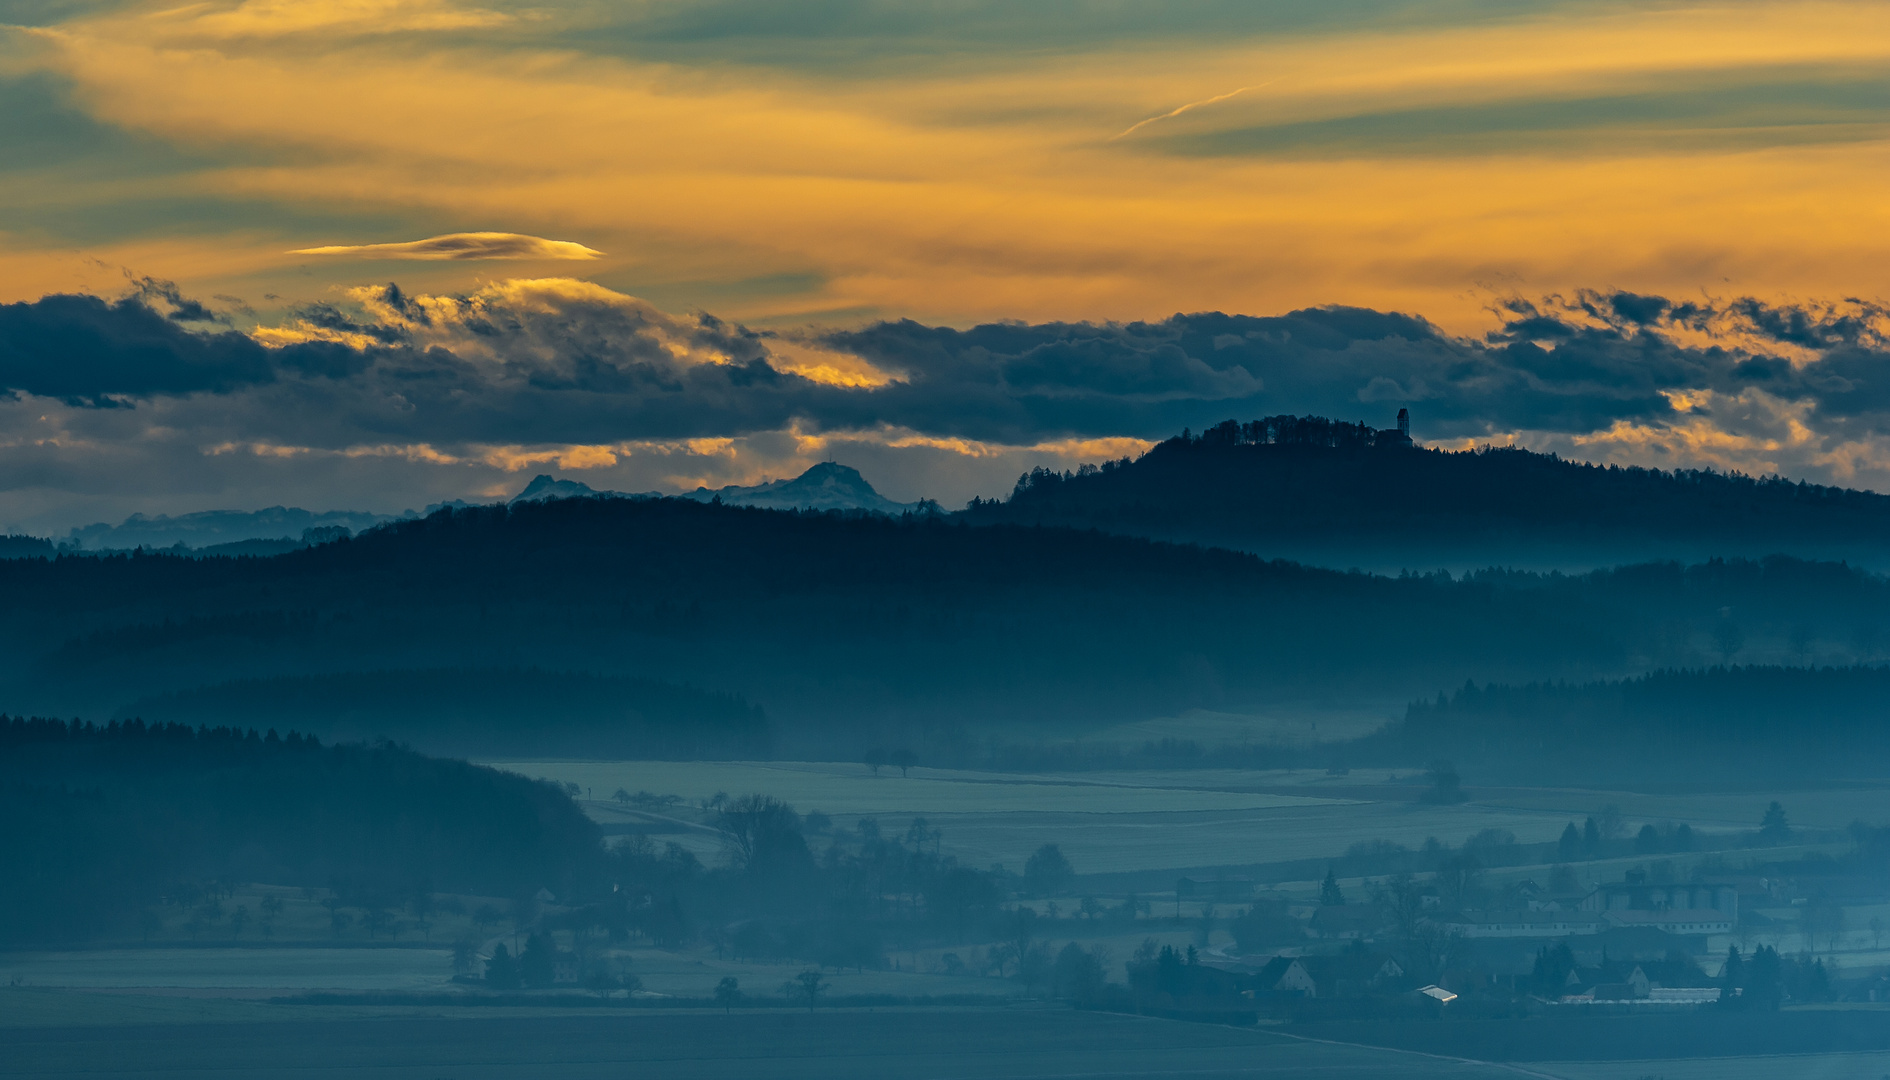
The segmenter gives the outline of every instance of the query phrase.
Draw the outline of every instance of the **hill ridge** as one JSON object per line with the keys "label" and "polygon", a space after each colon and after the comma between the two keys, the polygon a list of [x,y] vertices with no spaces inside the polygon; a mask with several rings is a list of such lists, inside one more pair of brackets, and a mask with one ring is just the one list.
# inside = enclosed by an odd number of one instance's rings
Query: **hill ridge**
{"label": "hill ridge", "polygon": [[1372,569],[1509,566],[1580,569],[1658,560],[1783,554],[1890,569],[1890,494],[1709,470],[1669,470],[1583,462],[1518,447],[1489,445],[1459,450],[1402,446],[1396,431],[1314,417],[1276,416],[1244,424],[1232,421],[1162,441],[1142,455],[1062,473],[1040,467],[1022,475],[1008,500],[975,501],[960,514],[972,524],[1052,524],[1223,546],[1323,565],[1360,565]]}

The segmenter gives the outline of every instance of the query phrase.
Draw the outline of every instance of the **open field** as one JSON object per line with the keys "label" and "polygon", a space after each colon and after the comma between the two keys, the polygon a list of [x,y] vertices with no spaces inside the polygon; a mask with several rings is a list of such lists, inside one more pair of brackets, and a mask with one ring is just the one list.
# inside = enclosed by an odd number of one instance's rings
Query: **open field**
{"label": "open field", "polygon": [[851,763],[803,762],[659,762],[519,761],[487,763],[502,769],[579,785],[601,800],[617,789],[679,795],[691,803],[719,792],[731,795],[762,793],[784,799],[801,809],[848,815],[1035,812],[1110,813],[1264,809],[1297,805],[1323,805],[1331,801],[1310,793],[1302,796],[1243,791],[1180,788],[1159,784],[1092,780],[1082,776],[1039,776],[916,768],[903,778],[896,767],[882,767],[877,777],[867,766]]}
{"label": "open field", "polygon": [[411,948],[251,948],[166,948],[0,953],[0,981],[19,980],[22,985],[37,987],[102,988],[257,989],[284,992],[326,989],[432,992],[450,987],[451,950]]}
{"label": "open field", "polygon": [[1638,824],[1643,821],[1687,822],[1697,829],[1755,830],[1769,802],[1778,801],[1786,810],[1793,826],[1818,829],[1840,829],[1857,820],[1879,825],[1890,821],[1890,784],[1863,786],[1834,785],[1822,788],[1783,788],[1745,792],[1655,793],[1509,788],[1470,792],[1472,799],[1486,805],[1572,814],[1593,814],[1600,805],[1615,805],[1626,819]]}
{"label": "open field", "polygon": [[[1470,804],[1492,808],[1559,814],[1579,820],[1614,805],[1628,824],[1669,821],[1712,830],[1755,830],[1769,802],[1778,800],[1787,810],[1794,826],[1838,830],[1854,821],[1890,822],[1890,783],[1843,782],[1816,786],[1775,786],[1736,791],[1629,791],[1578,788],[1485,786],[1469,775],[1464,779]],[[1344,801],[1410,801],[1419,790],[1411,785],[1419,779],[1411,770],[1358,769],[1339,777],[1314,770],[1171,769],[1073,774],[1089,782],[1192,790],[1243,791],[1327,798]]]}
{"label": "open field", "polygon": [[[256,948],[126,949],[0,953],[0,981],[26,988],[113,991],[150,991],[174,996],[256,998],[316,991],[419,993],[458,993],[464,989],[451,982],[451,952],[425,949]],[[808,966],[802,962],[726,961],[701,948],[679,952],[642,948],[611,950],[614,957],[641,980],[645,992],[677,997],[707,997],[721,978],[732,975],[749,994],[775,996],[781,984]],[[1008,997],[1022,993],[1015,981],[966,975],[950,976],[929,973],[938,950],[923,954],[895,953],[900,969],[830,974],[833,993],[910,997],[972,995]]]}
{"label": "open field", "polygon": [[1225,744],[1300,745],[1360,737],[1377,729],[1403,712],[1404,702],[1376,702],[1318,708],[1292,707],[1275,712],[1230,713],[1195,708],[1176,715],[1120,724],[1098,731],[1084,733],[1083,742],[1133,744],[1169,739],[1195,742],[1207,750]]}
{"label": "open field", "polygon": [[1042,843],[1058,843],[1081,873],[1160,871],[1334,857],[1358,841],[1389,840],[1415,848],[1432,836],[1452,846],[1483,829],[1506,829],[1525,842],[1552,840],[1569,824],[1615,806],[1629,835],[1645,823],[1681,823],[1712,834],[1754,830],[1769,801],[1781,801],[1797,826],[1836,829],[1855,820],[1875,821],[1890,813],[1890,785],[1736,792],[1643,793],[1596,790],[1469,787],[1470,801],[1453,807],[1420,804],[1410,771],[1361,770],[1339,777],[1316,771],[1166,770],[1035,775],[914,768],[910,777],[851,763],[511,761],[495,766],[588,789],[592,814],[603,822],[656,821],[656,831],[708,860],[720,855],[717,836],[698,824],[624,812],[606,800],[616,790],[678,796],[693,804],[714,795],[768,794],[784,799],[803,812],[820,809],[844,829],[866,816],[880,817],[882,828],[902,829],[915,816],[944,831],[943,849],[976,866],[1000,864],[1015,870]]}
{"label": "open field", "polygon": [[[453,1080],[637,1078],[836,1080],[898,1076],[930,1080],[1170,1077],[1379,1080],[1474,1080],[1528,1076],[1543,1080],[1780,1080],[1874,1080],[1890,1072],[1890,1050],[1754,1054],[1738,1057],[1627,1057],[1614,1034],[1627,1035],[1628,1049],[1660,1037],[1660,1027],[1605,1018],[1569,1025],[1547,1050],[1577,1044],[1584,1060],[1548,1059],[1523,1044],[1491,1048],[1507,1061],[1471,1059],[1476,1024],[1423,1023],[1424,1041],[1445,1043],[1426,1052],[1359,1045],[1325,1031],[1240,1028],[1028,1005],[1000,1008],[761,1010],[483,1009],[274,1005],[245,1002],[166,1002],[81,994],[0,990],[0,1077],[170,1078],[174,1080],[237,1076],[259,1080]],[[1760,1039],[1786,1044],[1820,1036],[1821,1018],[1779,1014],[1767,1021]],[[1843,1042],[1881,1042],[1879,1014],[1846,1020]],[[1694,1053],[1700,1031],[1690,1031],[1672,1045],[1677,1054]],[[26,1003],[28,997],[69,1000],[65,1011]],[[1706,1028],[1737,1018],[1707,1018]],[[11,1023],[23,1012],[38,1023]]]}
{"label": "open field", "polygon": [[[1237,791],[1195,786],[1198,777],[1182,772],[1049,777],[916,769],[908,779],[889,769],[876,778],[865,766],[841,763],[577,762],[495,762],[500,767],[590,789],[594,816],[607,821],[615,817],[609,805],[594,805],[615,789],[679,795],[692,802],[717,793],[775,795],[805,812],[820,809],[845,828],[862,816],[880,816],[882,827],[903,829],[911,817],[922,816],[943,832],[943,849],[971,865],[1020,867],[1041,844],[1058,843],[1080,873],[1178,869],[1334,856],[1360,840],[1388,839],[1416,846],[1432,835],[1452,845],[1485,828],[1508,829],[1526,842],[1553,839],[1567,823],[1564,815],[1474,805],[1439,807],[1413,802],[1409,788],[1386,787],[1384,801],[1247,790]],[[670,838],[708,858],[720,847],[712,833],[679,825]]]}
{"label": "open field", "polygon": [[[110,997],[159,1001],[226,999],[251,1002],[310,992],[433,994],[478,992],[451,980],[451,952],[429,948],[266,947],[256,944],[240,948],[124,948],[0,953],[0,988],[11,987],[15,996],[5,999],[43,1010],[54,991],[83,991],[82,1001]],[[809,966],[804,961],[726,960],[704,945],[678,950],[618,946],[608,951],[622,970],[639,978],[643,993],[682,998],[707,998],[722,977],[733,977],[752,998],[775,998],[782,984]],[[827,978],[835,995],[880,995],[904,998],[1020,997],[1025,989],[1016,980],[969,973],[941,974],[940,956],[952,951],[962,956],[991,943],[968,943],[891,952],[884,970],[834,971]],[[1107,945],[1111,959],[1111,978],[1125,980],[1123,964],[1146,937],[1181,948],[1196,940],[1194,931],[1149,920],[1105,938],[1094,925],[1066,919],[1046,926],[1046,936],[1054,942],[1080,937],[1086,946]],[[480,941],[486,951],[501,940],[515,950],[519,942],[507,934]]]}
{"label": "open field", "polygon": [[0,1044],[0,1077],[86,1076],[92,1080],[161,1077],[178,1080],[240,1076],[250,1080],[517,1080],[574,1080],[646,1078],[824,1080],[897,1077],[936,1080],[1108,1077],[1347,1078],[1351,1080],[1475,1080],[1522,1075],[1512,1068],[1372,1048],[1311,1043],[1261,1031],[1113,1015],[1023,1008],[796,1012],[792,1011],[585,1016],[343,1019],[326,1022],[13,1029]]}
{"label": "open field", "polygon": [[1732,1058],[1708,1058],[1606,1062],[1555,1062],[1532,1064],[1531,1069],[1566,1080],[1759,1080],[1877,1080],[1890,1075],[1890,1052],[1864,1052],[1790,1055],[1763,1055]]}
{"label": "open field", "polygon": [[[33,991],[146,992],[168,998],[255,1000],[320,991],[420,994],[465,993],[469,988],[451,982],[451,953],[428,949],[255,948],[113,949],[0,953],[0,984]],[[724,960],[704,946],[678,951],[645,948],[612,948],[610,956],[640,980],[644,992],[671,997],[707,998],[721,977],[735,977],[746,993],[764,998],[778,995],[781,984],[809,966],[803,961]],[[970,974],[937,974],[939,955],[953,951],[963,954],[980,945],[971,944],[890,953],[885,970],[836,971],[827,978],[836,995],[883,995],[909,998],[971,996],[999,998],[1020,996],[1024,988],[1014,980]],[[1182,948],[1195,939],[1192,932],[1151,924],[1109,939],[1095,937],[1092,927],[1070,924],[1053,937],[1081,936],[1086,944],[1108,943],[1114,962],[1113,978],[1123,980],[1122,963],[1145,937]]]}

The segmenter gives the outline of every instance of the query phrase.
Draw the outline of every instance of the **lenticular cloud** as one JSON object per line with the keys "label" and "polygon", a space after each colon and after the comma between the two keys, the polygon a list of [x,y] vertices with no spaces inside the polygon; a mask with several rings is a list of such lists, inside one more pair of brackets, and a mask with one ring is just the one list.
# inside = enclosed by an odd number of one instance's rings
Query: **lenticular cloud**
{"label": "lenticular cloud", "polygon": [[358,258],[449,261],[472,260],[592,260],[604,253],[575,242],[552,240],[521,234],[501,232],[468,232],[446,234],[416,241],[354,245],[334,245],[294,250],[289,254],[349,256]]}

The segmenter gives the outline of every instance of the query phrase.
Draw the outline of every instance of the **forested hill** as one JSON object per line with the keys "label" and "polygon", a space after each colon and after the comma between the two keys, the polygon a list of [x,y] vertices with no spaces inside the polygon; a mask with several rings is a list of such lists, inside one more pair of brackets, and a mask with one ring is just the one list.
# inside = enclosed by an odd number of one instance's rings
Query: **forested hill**
{"label": "forested hill", "polygon": [[[426,679],[360,673],[465,671],[469,681],[535,670],[686,684],[707,693],[737,693],[769,713],[776,753],[856,752],[887,727],[943,739],[1016,724],[1098,725],[1203,707],[1257,710],[1296,701],[1404,702],[1468,680],[1589,679],[1735,659],[1850,663],[1885,659],[1890,582],[1836,565],[1781,560],[1631,567],[1575,577],[1506,572],[1397,578],[1321,570],[1234,553],[1066,529],[970,526],[946,520],[757,510],[666,500],[578,500],[454,510],[268,559],[88,556],[0,561],[0,700],[15,710],[102,717],[142,700],[217,702],[219,721],[269,725],[275,703],[303,717],[308,693],[345,710],[346,687],[405,686],[398,699],[417,712],[429,709]],[[478,722],[534,729],[561,721],[562,700],[540,681],[535,692],[506,691]],[[406,731],[425,750],[430,719],[419,715]],[[729,755],[750,736],[735,709]],[[247,679],[237,690],[200,690]]]}
{"label": "forested hill", "polygon": [[1456,692],[1413,703],[1402,720],[1345,748],[1348,762],[1401,764],[1438,758],[1451,759],[1469,774],[1528,783],[1684,783],[1744,779],[1775,781],[1782,777],[1879,778],[1890,772],[1890,725],[1885,724],[1885,702],[1890,700],[1890,669],[1882,666],[1800,667],[1754,665],[1659,671],[1632,679],[1566,683],[1466,685]]}
{"label": "forested hill", "polygon": [[562,895],[595,868],[601,849],[600,831],[565,793],[547,783],[393,747],[326,746],[296,733],[133,723],[105,725],[0,716],[0,859],[8,881],[0,891],[0,942],[56,943],[137,934],[140,913],[166,895],[215,879],[320,887],[390,905],[434,890],[511,898],[547,887]]}
{"label": "forested hill", "polygon": [[1459,452],[1409,447],[1390,431],[1310,417],[1282,416],[1242,424],[1230,420],[1197,435],[1186,433],[1159,444],[1138,459],[1107,463],[1072,474],[1039,469],[1022,477],[1008,501],[976,502],[961,513],[971,523],[1050,524],[1097,528],[1130,535],[1216,544],[1323,565],[1384,569],[1487,566],[1587,568],[1669,558],[1687,560],[1782,553],[1890,569],[1890,495],[1707,471],[1666,471],[1585,464],[1516,448],[1483,448]]}

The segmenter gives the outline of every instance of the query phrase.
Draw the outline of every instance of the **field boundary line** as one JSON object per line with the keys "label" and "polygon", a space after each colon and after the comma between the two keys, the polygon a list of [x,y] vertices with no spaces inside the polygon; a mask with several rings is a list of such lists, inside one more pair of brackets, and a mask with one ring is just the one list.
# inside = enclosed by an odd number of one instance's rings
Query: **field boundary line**
{"label": "field boundary line", "polygon": [[1388,1047],[1320,1038],[1272,1029],[1255,1029],[1239,1028],[1234,1025],[1218,1025],[1237,1030],[1262,1030],[1266,1033],[1310,1043],[1414,1055],[1447,1062],[1505,1069],[1540,1080],[1569,1080],[1564,1076],[1540,1072],[1509,1062],[1498,1062],[1395,1047]]}

